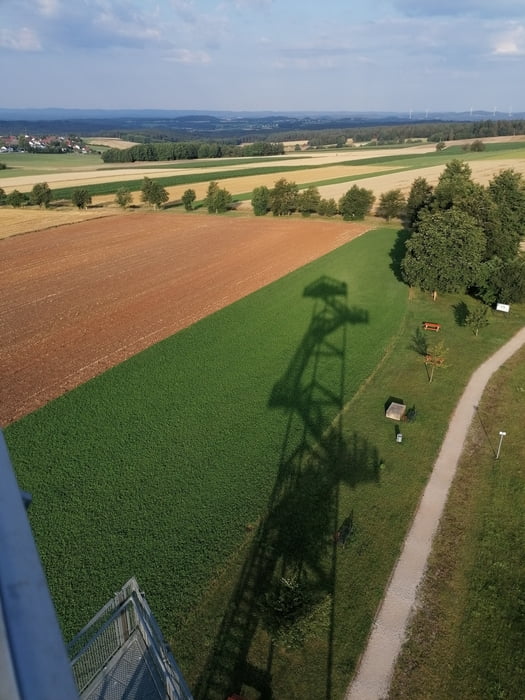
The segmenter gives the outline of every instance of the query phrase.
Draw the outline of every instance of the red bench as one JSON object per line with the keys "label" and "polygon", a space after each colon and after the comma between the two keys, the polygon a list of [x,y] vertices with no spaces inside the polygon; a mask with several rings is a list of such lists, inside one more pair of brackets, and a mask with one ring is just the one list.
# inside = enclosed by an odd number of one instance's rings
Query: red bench
{"label": "red bench", "polygon": [[437,323],[429,322],[423,322],[423,328],[426,330],[439,331],[441,327],[441,324]]}

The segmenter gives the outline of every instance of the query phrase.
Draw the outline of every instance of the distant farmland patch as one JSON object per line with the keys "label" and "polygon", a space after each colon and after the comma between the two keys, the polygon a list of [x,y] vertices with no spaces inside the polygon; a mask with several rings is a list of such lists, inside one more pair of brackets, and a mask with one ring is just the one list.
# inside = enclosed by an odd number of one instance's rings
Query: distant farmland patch
{"label": "distant farmland patch", "polygon": [[114,148],[123,150],[137,145],[136,142],[129,141],[118,138],[102,137],[97,137],[93,138],[85,139],[85,140],[91,147],[102,146],[105,148]]}

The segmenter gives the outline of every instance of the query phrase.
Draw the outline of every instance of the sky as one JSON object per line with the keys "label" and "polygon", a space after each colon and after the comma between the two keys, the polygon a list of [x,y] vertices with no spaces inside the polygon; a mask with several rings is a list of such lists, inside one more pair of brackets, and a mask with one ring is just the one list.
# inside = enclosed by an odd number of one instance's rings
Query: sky
{"label": "sky", "polygon": [[403,112],[493,110],[508,113],[525,111],[525,0],[279,0],[0,0],[0,70],[2,77],[1,108],[149,109],[260,111],[390,111]]}

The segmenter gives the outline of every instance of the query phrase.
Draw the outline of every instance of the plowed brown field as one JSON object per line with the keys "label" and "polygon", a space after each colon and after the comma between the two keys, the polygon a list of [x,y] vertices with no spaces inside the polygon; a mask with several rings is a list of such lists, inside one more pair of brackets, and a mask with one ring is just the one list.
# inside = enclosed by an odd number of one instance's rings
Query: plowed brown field
{"label": "plowed brown field", "polygon": [[161,212],[131,214],[94,220],[0,240],[0,424],[4,426],[160,340],[355,238],[371,226],[338,221],[261,218],[230,218]]}

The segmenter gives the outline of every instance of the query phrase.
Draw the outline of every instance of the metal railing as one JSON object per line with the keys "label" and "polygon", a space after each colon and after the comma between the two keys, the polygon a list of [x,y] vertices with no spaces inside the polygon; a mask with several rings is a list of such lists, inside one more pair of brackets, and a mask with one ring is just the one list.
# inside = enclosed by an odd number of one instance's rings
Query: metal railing
{"label": "metal railing", "polygon": [[68,649],[74,674],[80,694],[89,695],[87,689],[100,677],[111,673],[112,662],[135,634],[140,634],[143,648],[143,654],[150,676],[160,698],[169,698],[169,700],[191,700],[192,696],[176,663],[164,640],[149,606],[135,579],[131,578],[123,587],[91,620],[68,645]]}

